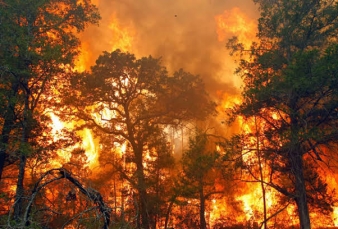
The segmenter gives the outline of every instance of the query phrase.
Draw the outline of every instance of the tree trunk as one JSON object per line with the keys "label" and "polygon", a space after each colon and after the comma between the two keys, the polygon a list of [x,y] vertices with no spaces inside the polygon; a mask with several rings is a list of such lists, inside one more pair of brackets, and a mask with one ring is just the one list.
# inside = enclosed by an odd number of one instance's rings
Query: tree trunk
{"label": "tree trunk", "polygon": [[6,149],[9,142],[9,135],[11,131],[13,123],[13,118],[11,117],[9,118],[5,118],[5,123],[4,121],[3,129],[1,134],[0,159],[0,181],[1,181],[3,169],[4,167],[6,156]]}
{"label": "tree trunk", "polygon": [[[30,97],[29,91],[25,91],[27,92],[25,99],[25,105],[23,113],[22,128],[22,136],[20,148],[23,150],[19,150],[19,171],[17,183],[16,193],[14,207],[14,219],[18,222],[22,214],[23,205],[24,191],[24,185],[25,171],[27,159],[26,152],[24,151],[28,150],[26,145],[24,145],[29,143],[29,138],[33,125],[32,123],[33,117],[32,118],[33,111],[29,109],[29,95]],[[24,85],[24,88],[28,88],[27,82],[25,87]]]}
{"label": "tree trunk", "polygon": [[5,145],[8,143],[8,139],[7,142],[3,140],[1,142],[2,145],[0,149],[0,180],[1,182],[2,174],[2,173],[4,169],[6,157],[6,149]]}
{"label": "tree trunk", "polygon": [[141,221],[142,229],[150,229],[149,217],[148,213],[147,204],[147,195],[146,190],[142,189],[138,191],[141,193],[139,194],[140,200],[140,207]]}
{"label": "tree trunk", "polygon": [[[267,218],[267,212],[266,197],[265,184],[264,186],[263,180],[259,183],[261,183],[262,194],[263,204],[263,218],[264,224],[263,222],[264,227],[262,228],[267,229],[268,229],[267,222],[268,221]],[[263,179],[261,167],[261,164],[260,165],[261,179]],[[260,163],[262,162],[258,162]]]}
{"label": "tree trunk", "polygon": [[201,182],[200,187],[199,195],[200,197],[200,213],[199,211],[200,217],[200,229],[206,229],[205,211],[205,198],[203,189],[203,185]]}
{"label": "tree trunk", "polygon": [[139,212],[141,219],[141,225],[138,225],[139,228],[146,229],[150,229],[149,215],[148,208],[148,198],[146,188],[146,187],[143,164],[143,157],[142,150],[134,150],[136,162],[137,172],[136,170],[138,184],[137,186],[138,190],[140,206],[140,214]]}
{"label": "tree trunk", "polygon": [[267,211],[266,198],[266,194],[264,182],[264,173],[262,165],[261,156],[260,144],[259,133],[259,127],[257,121],[257,117],[255,116],[254,118],[255,122],[256,140],[256,149],[258,161],[259,170],[260,174],[260,183],[262,191],[263,207],[263,222],[262,226],[264,226],[264,229],[267,229]]}
{"label": "tree trunk", "polygon": [[16,221],[20,221],[20,217],[22,213],[23,206],[24,190],[24,182],[25,168],[27,159],[25,155],[22,155],[20,156],[19,171],[17,183],[16,193],[14,207],[14,218]]}
{"label": "tree trunk", "polygon": [[295,112],[297,109],[298,96],[293,90],[290,97],[290,100],[288,105],[291,109],[290,110],[290,125],[291,131],[290,140],[289,158],[291,173],[294,177],[295,187],[295,200],[297,205],[300,224],[300,229],[311,229],[309,213],[307,202],[306,193],[306,186],[304,177],[303,164],[303,157],[301,145],[299,137],[300,130],[299,129],[299,121],[297,116]]}
{"label": "tree trunk", "polygon": [[8,105],[5,112],[4,113],[4,123],[2,129],[2,131],[0,137],[1,141],[0,144],[0,180],[1,182],[6,156],[6,152],[7,146],[9,142],[9,136],[13,128],[14,120],[15,116],[14,111],[15,113],[15,99],[13,99],[16,95],[18,91],[19,85],[18,83],[14,83],[12,87],[12,92],[10,96],[9,97]]}
{"label": "tree trunk", "polygon": [[[3,145],[0,149],[0,182],[2,178],[2,174],[5,162],[6,156],[6,149]],[[7,144],[3,142],[5,141],[0,142],[3,144],[5,144]]]}
{"label": "tree trunk", "polygon": [[291,152],[291,163],[295,179],[296,196],[295,200],[297,205],[300,224],[300,228],[303,229],[311,229],[311,227],[309,213],[307,202],[306,193],[306,188],[304,176],[303,171],[303,164],[302,157],[299,152]]}
{"label": "tree trunk", "polygon": [[169,219],[171,211],[172,208],[175,200],[176,200],[176,196],[174,196],[170,202],[168,207],[167,210],[165,217],[165,226],[164,224],[165,228],[163,229],[167,229],[168,227]]}

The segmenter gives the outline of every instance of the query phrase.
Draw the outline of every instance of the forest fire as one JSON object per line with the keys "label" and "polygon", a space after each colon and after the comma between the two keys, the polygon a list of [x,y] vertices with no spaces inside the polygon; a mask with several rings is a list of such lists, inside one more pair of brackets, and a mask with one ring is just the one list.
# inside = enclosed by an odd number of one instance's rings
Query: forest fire
{"label": "forest fire", "polygon": [[[335,128],[338,118],[337,66],[338,54],[335,31],[338,27],[338,2],[312,1],[308,5],[303,1],[284,1],[242,0],[237,3],[224,1],[166,2],[146,0],[139,2],[128,0],[124,2],[104,0],[53,1],[46,3],[30,4],[20,0],[14,2],[3,0],[0,4],[0,34],[4,35],[0,43],[0,80],[0,157],[0,228],[73,228],[198,229],[319,228],[338,228],[338,213],[335,170],[338,135]],[[325,18],[323,12],[329,12],[331,16]],[[71,72],[63,66],[72,66]]]}
{"label": "forest fire", "polygon": [[125,51],[131,50],[133,41],[134,35],[133,33],[134,29],[130,27],[122,27],[116,17],[116,15],[113,15],[111,20],[110,18],[111,23],[108,28],[111,32],[112,39],[110,43],[109,42],[111,50],[112,51],[118,49]]}
{"label": "forest fire", "polygon": [[[52,131],[53,139],[55,142],[59,140],[60,137],[62,137],[62,130],[64,127],[64,125],[56,115],[52,113],[50,113],[50,117],[52,121]],[[71,153],[69,151],[65,150],[60,150],[56,153],[58,153],[59,158],[56,160],[51,161],[51,168],[58,167],[62,166],[62,164],[69,162],[71,157]]]}
{"label": "forest fire", "polygon": [[[77,131],[77,135],[81,138],[81,145],[75,145],[69,148],[62,149],[57,152],[60,158],[56,160],[51,161],[52,168],[55,167],[59,167],[69,162],[72,156],[72,150],[79,147],[83,149],[87,158],[85,166],[89,166],[90,169],[93,169],[93,167],[98,166],[98,146],[97,148],[98,141],[95,141],[94,137],[92,133],[88,128],[83,129],[85,130]],[[52,113],[49,113],[52,121],[52,132],[55,142],[62,138],[62,130],[65,128],[74,129],[75,123],[68,123],[66,124],[61,121],[59,117]]]}
{"label": "forest fire", "polygon": [[219,15],[215,16],[215,18],[217,25],[217,32],[219,41],[225,41],[229,39],[229,35],[237,36],[240,41],[249,47],[254,40],[257,32],[257,25],[255,21],[244,14],[239,8],[235,7],[229,11],[224,11],[224,13]]}

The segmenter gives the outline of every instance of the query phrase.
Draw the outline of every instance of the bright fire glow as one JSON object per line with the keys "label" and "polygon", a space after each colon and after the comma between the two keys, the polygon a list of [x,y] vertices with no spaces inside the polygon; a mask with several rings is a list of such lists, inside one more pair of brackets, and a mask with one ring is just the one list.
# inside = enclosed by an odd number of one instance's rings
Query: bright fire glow
{"label": "bright fire glow", "polygon": [[217,32],[219,41],[223,41],[229,38],[229,32],[238,37],[239,41],[246,45],[250,45],[255,38],[257,29],[257,25],[255,20],[251,19],[240,10],[240,9],[236,7],[228,11],[224,11],[224,13],[215,17],[217,24]]}
{"label": "bright fire glow", "polygon": [[[82,142],[80,147],[85,150],[85,154],[87,158],[87,162],[86,166],[92,168],[98,164],[98,151],[97,147],[98,143],[95,140],[92,133],[88,128],[83,130],[76,133],[82,138]],[[73,128],[74,126],[72,123],[68,124],[63,123],[58,116],[50,112],[50,116],[52,121],[52,133],[55,141],[56,141],[63,137],[61,131],[65,128]],[[60,158],[60,160],[54,160],[51,162],[54,167],[60,167],[64,163],[70,162],[71,155],[71,150],[80,146],[77,144],[70,148],[58,150],[57,154]]]}
{"label": "bright fire glow", "polygon": [[111,46],[110,50],[113,51],[117,49],[119,49],[124,52],[130,51],[132,46],[134,34],[134,30],[131,25],[125,26],[123,27],[120,22],[114,14],[110,20],[111,22],[109,25],[110,34],[111,38],[111,42],[109,42],[110,46]]}
{"label": "bright fire glow", "polygon": [[[238,37],[239,42],[243,43],[247,49],[255,38],[257,27],[256,21],[251,19],[238,8],[224,11],[223,14],[215,16],[218,39],[221,43],[225,41],[229,38],[229,33]],[[112,14],[109,20],[109,24],[105,32],[105,36],[110,36],[109,47],[102,50],[112,51],[116,49],[120,49],[125,52],[132,50],[136,35],[135,28],[130,24],[124,24],[116,18],[116,14]],[[238,217],[238,221],[262,220],[255,216],[256,212],[263,213],[262,198],[262,192],[260,183],[247,185],[249,189],[245,193],[236,197],[236,200],[241,202],[242,208],[245,213],[243,218]],[[91,169],[98,165],[99,145],[98,140],[94,138],[93,134],[89,129],[85,129],[77,133],[82,139],[81,147],[84,149],[87,157],[87,166]],[[89,68],[93,61],[93,55],[90,44],[84,36],[81,40],[82,45],[75,69],[81,72]],[[218,108],[220,112],[237,104],[240,104],[242,100],[240,95],[230,95],[220,92],[219,97],[221,100],[221,104]],[[209,215],[211,220],[217,219],[223,217],[224,212],[227,212],[227,206],[218,199],[212,199]],[[63,123],[57,116],[52,113],[50,115],[53,123],[52,133],[54,137],[54,141],[58,140],[58,136],[63,129],[73,125]],[[53,165],[61,166],[63,162],[69,162],[71,155],[71,149],[65,150],[65,149],[57,153],[63,159],[59,161],[53,161]],[[243,133],[248,133],[253,132],[254,128],[251,124],[245,123],[243,119],[239,116],[237,128],[238,126]],[[275,204],[274,199],[275,193],[269,189],[266,193],[267,208],[270,208]],[[115,145],[120,156],[124,154],[127,148],[127,144],[123,143],[120,145]],[[115,113],[110,113],[107,108],[100,117],[96,117],[97,119],[102,118],[109,120],[109,117],[115,117]],[[338,227],[338,207],[334,207],[334,223]],[[255,153],[245,155],[244,159],[248,161],[252,159]],[[294,211],[294,205],[286,209],[291,216]],[[178,132],[172,139],[182,139]],[[148,152],[146,152],[146,160],[152,160]],[[277,119],[276,114],[272,114],[273,118]],[[93,1],[98,4],[99,0]],[[124,82],[128,85],[128,80]],[[253,143],[254,139],[250,141]]]}
{"label": "bright fire glow", "polygon": [[57,117],[54,113],[50,113],[50,117],[52,121],[53,125],[52,124],[53,129],[52,127],[52,133],[54,137],[54,140],[56,140],[56,136],[58,132],[59,134],[64,127],[63,123],[60,121],[59,117]]}
{"label": "bright fire glow", "polygon": [[[60,118],[53,113],[51,112],[50,111],[49,115],[52,121],[52,128],[53,140],[56,141],[62,138],[62,129],[66,128],[65,127],[64,123],[59,119]],[[57,151],[58,156],[60,157],[59,160],[52,160],[51,163],[53,167],[58,167],[62,166],[63,163],[66,163],[70,161],[71,155],[69,151],[67,150],[61,149]]]}
{"label": "bright fire glow", "polygon": [[87,157],[87,165],[91,168],[97,164],[98,162],[98,150],[96,146],[99,144],[95,144],[95,141],[92,133],[91,130],[87,129],[84,129],[80,135],[82,139],[82,145],[85,151],[85,153]]}

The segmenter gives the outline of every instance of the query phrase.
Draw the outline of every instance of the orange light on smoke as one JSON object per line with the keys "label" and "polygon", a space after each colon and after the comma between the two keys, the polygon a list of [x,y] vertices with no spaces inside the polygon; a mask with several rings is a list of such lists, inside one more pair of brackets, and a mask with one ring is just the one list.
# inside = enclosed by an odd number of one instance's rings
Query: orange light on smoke
{"label": "orange light on smoke", "polygon": [[131,25],[126,26],[122,26],[120,22],[115,15],[113,15],[110,20],[111,22],[108,27],[111,39],[110,43],[109,41],[111,51],[113,51],[117,49],[119,49],[124,52],[130,51],[132,46],[134,34],[134,30]]}
{"label": "orange light on smoke", "polygon": [[227,9],[223,14],[215,16],[217,27],[218,40],[223,41],[233,36],[237,36],[240,42],[246,45],[250,45],[255,37],[256,36],[257,26],[256,21],[250,18],[242,12],[239,8],[235,7],[229,11]]}
{"label": "orange light on smoke", "polygon": [[121,22],[117,17],[115,13],[113,13],[108,20],[107,18],[108,24],[103,21],[103,25],[100,25],[105,28],[99,30],[100,36],[96,39],[93,48],[93,38],[92,34],[89,35],[84,33],[79,35],[81,42],[81,46],[79,50],[79,54],[75,63],[74,70],[81,72],[88,70],[90,66],[94,64],[97,57],[103,51],[113,51],[119,49],[124,52],[131,52],[134,40],[135,34],[135,30],[132,24],[121,23]]}
{"label": "orange light on smoke", "polygon": [[89,43],[85,42],[86,41],[81,41],[81,47],[79,51],[80,51],[79,55],[76,61],[75,60],[75,65],[74,70],[80,72],[82,72],[86,70],[90,65],[91,57],[90,59],[91,55],[90,51]]}

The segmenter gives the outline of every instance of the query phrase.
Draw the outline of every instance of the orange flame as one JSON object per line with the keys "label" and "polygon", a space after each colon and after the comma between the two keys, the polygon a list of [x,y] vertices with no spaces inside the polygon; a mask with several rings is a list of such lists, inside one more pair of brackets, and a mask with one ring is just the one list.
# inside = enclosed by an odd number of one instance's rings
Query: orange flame
{"label": "orange flame", "polygon": [[[71,150],[75,148],[80,147],[84,149],[87,157],[86,166],[92,168],[98,165],[98,142],[94,138],[92,133],[88,128],[83,130],[76,133],[81,137],[82,141],[81,145],[74,145],[72,148],[59,150],[57,153],[60,158],[51,162],[52,166],[56,167],[60,167],[64,163],[70,162],[71,155]],[[74,123],[65,123],[60,120],[60,118],[53,113],[49,113],[52,121],[52,133],[54,137],[54,142],[61,138],[62,132],[61,134],[62,129],[67,128],[74,128]]]}
{"label": "orange flame", "polygon": [[239,8],[236,7],[229,11],[224,11],[224,13],[215,17],[217,25],[217,32],[219,41],[223,41],[229,38],[229,33],[237,36],[240,42],[244,43],[246,45],[250,45],[256,35],[257,27],[256,21],[250,18],[242,12]]}
{"label": "orange flame", "polygon": [[[236,35],[241,43],[248,47],[255,39],[257,28],[256,22],[243,13],[238,7],[231,10],[226,10],[221,14],[214,17],[217,25],[217,30],[218,40],[222,42],[229,38],[229,35]],[[116,49],[120,49],[125,52],[132,50],[135,34],[135,30],[132,25],[123,25],[118,19],[114,13],[110,17],[108,26],[103,36],[109,37],[109,46],[108,50],[112,51]],[[240,201],[246,214],[243,218],[238,217],[239,222],[255,218],[254,211],[262,212],[262,207],[261,200],[262,196],[261,189],[257,183],[249,187],[244,194],[239,195],[236,199]],[[94,139],[93,134],[88,128],[78,133],[82,139],[82,147],[85,149],[87,158],[87,166],[91,169],[98,164],[98,156],[99,152],[98,147],[98,140]],[[85,70],[91,65],[93,52],[89,43],[83,36],[80,55],[76,63],[75,70],[80,72]],[[233,107],[234,105],[239,104],[242,100],[240,95],[232,95],[222,94],[220,96],[222,100],[219,109],[224,109]],[[210,217],[212,219],[220,218],[227,209],[226,205],[222,204],[219,200],[213,199],[211,204]],[[56,136],[58,132],[65,128],[65,124],[56,116],[52,113],[51,118],[53,122],[53,134]],[[249,133],[253,131],[253,127],[243,121],[243,118],[239,117],[238,125],[244,133]],[[271,207],[274,203],[274,199],[275,193],[270,190],[266,192],[267,200],[267,208]],[[126,150],[126,144],[118,145],[118,153],[122,156]],[[65,161],[69,161],[71,155],[64,153],[58,152],[59,156]],[[334,207],[334,219],[335,225],[338,225],[338,207]],[[294,205],[286,210],[292,215]],[[151,159],[148,151],[147,159]],[[94,1],[94,3],[99,4],[99,0]],[[107,50],[106,47],[101,50]],[[111,114],[103,114],[108,116]]]}
{"label": "orange flame", "polygon": [[111,51],[113,51],[117,49],[119,49],[124,52],[130,51],[132,46],[134,34],[134,29],[130,26],[123,27],[120,22],[117,18],[116,15],[113,15],[110,21],[109,27],[111,40],[109,43],[111,47]]}

